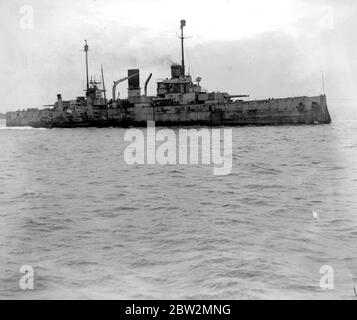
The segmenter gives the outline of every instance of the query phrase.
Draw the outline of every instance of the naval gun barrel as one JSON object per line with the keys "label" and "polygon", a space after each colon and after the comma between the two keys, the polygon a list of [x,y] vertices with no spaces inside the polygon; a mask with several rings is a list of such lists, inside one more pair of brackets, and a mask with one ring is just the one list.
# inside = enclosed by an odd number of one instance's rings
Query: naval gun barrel
{"label": "naval gun barrel", "polygon": [[249,95],[228,95],[229,98],[238,98],[251,97]]}

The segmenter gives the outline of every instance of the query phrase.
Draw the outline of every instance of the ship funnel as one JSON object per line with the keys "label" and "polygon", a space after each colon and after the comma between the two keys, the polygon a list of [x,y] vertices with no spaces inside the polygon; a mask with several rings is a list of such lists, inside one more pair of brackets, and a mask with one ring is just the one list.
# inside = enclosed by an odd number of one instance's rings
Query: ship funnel
{"label": "ship funnel", "polygon": [[145,83],[144,92],[145,92],[145,96],[147,96],[147,87],[150,80],[152,76],[152,74],[151,72]]}
{"label": "ship funnel", "polygon": [[59,111],[63,111],[63,103],[62,96],[61,94],[57,94],[57,107]]}
{"label": "ship funnel", "polygon": [[171,76],[174,80],[174,78],[179,78],[181,76],[182,72],[182,66],[178,64],[175,64],[171,65]]}
{"label": "ship funnel", "polygon": [[139,96],[141,95],[140,80],[140,70],[138,69],[129,69],[128,72],[128,97]]}

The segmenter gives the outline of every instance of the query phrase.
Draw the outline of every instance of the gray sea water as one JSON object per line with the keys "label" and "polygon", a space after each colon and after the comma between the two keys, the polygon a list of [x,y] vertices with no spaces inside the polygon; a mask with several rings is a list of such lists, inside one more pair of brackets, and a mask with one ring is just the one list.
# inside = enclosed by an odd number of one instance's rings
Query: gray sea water
{"label": "gray sea water", "polygon": [[[0,128],[0,298],[31,299],[37,298],[120,299],[128,298],[203,299],[304,299],[356,298],[352,287],[357,285],[357,121],[343,121],[321,126],[246,127],[233,129],[233,170],[230,176],[213,176],[211,166],[129,166],[123,160],[125,129],[60,129]],[[35,286],[33,291],[21,291],[19,270],[22,265],[30,265],[34,268]],[[334,290],[323,290],[320,286],[320,267],[331,266],[334,272]],[[313,210],[319,215],[319,219],[313,218]]]}

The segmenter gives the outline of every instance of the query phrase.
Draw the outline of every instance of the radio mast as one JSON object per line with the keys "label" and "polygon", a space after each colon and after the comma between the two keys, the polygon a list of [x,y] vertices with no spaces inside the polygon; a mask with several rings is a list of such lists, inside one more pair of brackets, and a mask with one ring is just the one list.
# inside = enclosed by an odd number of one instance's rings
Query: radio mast
{"label": "radio mast", "polygon": [[180,36],[181,42],[182,64],[182,68],[181,73],[182,71],[182,76],[186,75],[185,74],[185,70],[184,53],[184,41],[185,37],[184,39],[183,29],[186,25],[186,21],[185,20],[181,20],[181,26],[180,24],[181,34],[181,38]]}
{"label": "radio mast", "polygon": [[85,40],[84,50],[85,54],[86,70],[86,81],[87,93],[89,89],[89,83],[88,66],[88,52],[89,48],[87,44],[87,40]]}

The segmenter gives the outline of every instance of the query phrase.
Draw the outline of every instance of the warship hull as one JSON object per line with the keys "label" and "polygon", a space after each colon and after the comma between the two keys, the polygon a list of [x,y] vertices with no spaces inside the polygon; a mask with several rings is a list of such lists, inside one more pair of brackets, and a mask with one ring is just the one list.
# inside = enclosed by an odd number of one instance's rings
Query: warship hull
{"label": "warship hull", "polygon": [[50,128],[105,127],[141,127],[146,126],[147,121],[155,121],[157,126],[193,126],[197,125],[214,126],[273,125],[296,125],[327,124],[331,122],[325,95],[311,97],[295,97],[280,99],[257,100],[247,101],[238,101],[226,103],[212,103],[180,105],[171,105],[153,106],[152,104],[138,103],[133,106],[100,109],[94,110],[94,116],[89,119],[80,114],[61,112],[55,109],[30,109],[22,111],[10,112],[6,114],[6,125],[10,127],[19,126],[29,126],[39,128]]}

